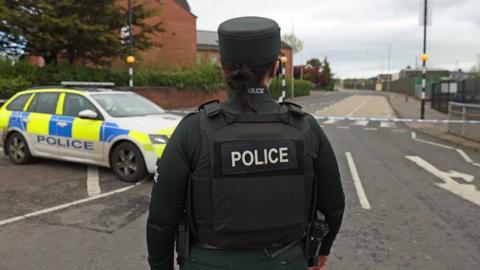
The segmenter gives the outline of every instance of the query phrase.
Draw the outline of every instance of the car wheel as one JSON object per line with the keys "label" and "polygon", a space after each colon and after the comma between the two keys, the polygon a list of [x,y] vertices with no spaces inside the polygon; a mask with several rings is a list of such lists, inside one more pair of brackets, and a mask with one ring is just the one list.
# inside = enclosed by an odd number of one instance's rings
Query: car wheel
{"label": "car wheel", "polygon": [[134,144],[127,142],[123,142],[117,146],[114,150],[112,154],[111,166],[116,175],[123,181],[130,182],[137,182],[143,179],[147,176],[147,171],[144,159],[142,154],[140,150]]}
{"label": "car wheel", "polygon": [[28,145],[26,141],[22,135],[18,133],[12,133],[8,138],[6,144],[6,151],[11,161],[16,164],[27,164],[32,161],[33,158],[32,158]]}

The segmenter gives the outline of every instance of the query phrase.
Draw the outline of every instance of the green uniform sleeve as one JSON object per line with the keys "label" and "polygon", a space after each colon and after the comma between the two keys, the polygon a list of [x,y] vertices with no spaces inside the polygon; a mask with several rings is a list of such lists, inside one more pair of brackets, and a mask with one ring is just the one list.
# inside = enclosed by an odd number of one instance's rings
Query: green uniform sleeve
{"label": "green uniform sleeve", "polygon": [[341,179],[338,166],[334,152],[330,143],[327,137],[314,118],[310,116],[310,125],[313,130],[315,136],[318,144],[317,156],[318,158],[316,162],[315,167],[317,178],[317,209],[323,213],[329,226],[329,232],[325,238],[321,246],[320,255],[329,255],[331,248],[340,228],[342,222],[345,205],[345,198],[341,182]]}
{"label": "green uniform sleeve", "polygon": [[191,164],[195,164],[195,159],[199,137],[199,123],[197,115],[192,115],[182,120],[172,135],[158,164],[157,172],[153,186],[147,226],[147,242],[149,258],[149,262],[152,270],[173,270],[173,263],[174,240],[179,222],[183,216],[186,191],[189,178],[193,169]]}

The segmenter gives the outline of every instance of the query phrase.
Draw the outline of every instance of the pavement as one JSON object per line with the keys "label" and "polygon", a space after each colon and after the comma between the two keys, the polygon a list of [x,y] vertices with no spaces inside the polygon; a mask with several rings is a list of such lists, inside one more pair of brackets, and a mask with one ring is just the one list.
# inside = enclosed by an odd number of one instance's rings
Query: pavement
{"label": "pavement", "polygon": [[[480,142],[471,140],[457,136],[448,132],[448,124],[407,123],[408,127],[422,133],[430,135],[448,141],[453,144],[471,148],[480,151]],[[396,93],[383,93],[387,98],[390,96],[389,100],[393,109],[400,118],[415,119],[420,118],[421,101],[411,97],[405,98],[405,95]],[[431,119],[448,120],[448,115],[432,109],[429,102],[427,102],[425,108],[425,119]]]}
{"label": "pavement", "polygon": [[[319,122],[333,146],[339,166],[347,204],[343,225],[332,250],[329,269],[479,269],[480,263],[480,155],[471,149],[416,131],[401,123],[374,121],[321,120]],[[78,164],[44,160],[25,166],[15,166],[0,153],[0,269],[106,269],[148,269],[145,230],[152,181],[143,182],[134,186],[118,181],[110,170]],[[315,114],[342,114],[354,117],[387,117],[394,112],[386,97],[370,92],[341,91],[332,93],[314,92],[311,96],[294,99],[308,111]],[[90,195],[87,185],[92,176],[97,177],[100,193]]]}

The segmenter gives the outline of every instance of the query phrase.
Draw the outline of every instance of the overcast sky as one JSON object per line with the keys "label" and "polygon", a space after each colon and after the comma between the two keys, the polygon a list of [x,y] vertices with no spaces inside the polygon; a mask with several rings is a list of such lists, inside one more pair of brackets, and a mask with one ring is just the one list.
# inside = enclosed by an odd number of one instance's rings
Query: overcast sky
{"label": "overcast sky", "polygon": [[[292,24],[294,28],[294,32],[304,43],[304,50],[295,56],[295,65],[314,57],[320,58],[329,57],[333,71],[340,77],[370,77],[388,69],[388,45],[391,44],[391,71],[395,72],[408,65],[415,66],[416,57],[422,53],[423,28],[419,24],[420,9],[422,0],[189,0],[193,13],[198,16],[197,28],[203,30],[217,30],[219,24],[226,19],[241,16],[260,16],[272,18],[280,24],[283,34],[292,32]],[[433,24],[428,29],[428,49],[430,56],[429,66],[450,69],[461,68],[469,71],[475,64],[480,54],[480,0],[429,0],[433,5]]]}

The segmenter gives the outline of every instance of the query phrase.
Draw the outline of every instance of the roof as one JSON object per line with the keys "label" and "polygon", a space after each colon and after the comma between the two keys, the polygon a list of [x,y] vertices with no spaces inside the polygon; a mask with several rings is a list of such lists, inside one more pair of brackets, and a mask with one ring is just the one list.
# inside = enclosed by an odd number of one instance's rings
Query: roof
{"label": "roof", "polygon": [[206,45],[213,45],[218,46],[219,39],[218,37],[218,33],[215,31],[209,31],[201,30],[197,30],[197,44]]}
{"label": "roof", "polygon": [[190,5],[189,5],[187,0],[175,0],[176,3],[185,9],[190,12],[191,10]]}
{"label": "roof", "polygon": [[[219,42],[218,33],[215,31],[197,30],[197,49],[199,50],[218,51],[219,49]],[[282,41],[281,46],[284,49],[293,49],[288,44]]]}
{"label": "roof", "polygon": [[292,49],[292,47],[286,43],[287,42],[282,41],[281,47],[287,49]]}
{"label": "roof", "polygon": [[69,92],[97,92],[95,93],[102,92],[126,92],[119,89],[115,89],[98,87],[75,87],[53,86],[41,86],[39,87],[33,87],[20,92],[18,93],[23,93],[44,92],[60,91]]}

